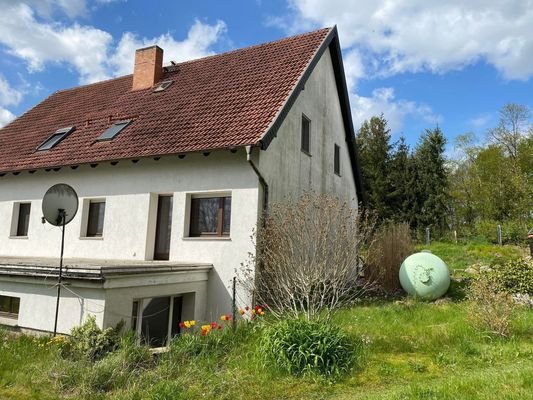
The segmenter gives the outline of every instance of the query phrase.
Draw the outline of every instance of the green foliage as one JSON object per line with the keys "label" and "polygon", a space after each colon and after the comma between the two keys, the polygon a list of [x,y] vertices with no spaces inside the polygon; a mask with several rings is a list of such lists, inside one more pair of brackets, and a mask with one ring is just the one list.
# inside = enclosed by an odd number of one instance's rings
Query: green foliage
{"label": "green foliage", "polygon": [[362,342],[350,338],[337,327],[325,321],[297,319],[290,318],[279,322],[266,329],[262,339],[261,348],[267,359],[280,369],[295,375],[302,375],[315,374],[333,378],[348,372],[362,354],[363,349]]}
{"label": "green foliage", "polygon": [[525,294],[533,296],[533,260],[529,259],[516,259],[501,265],[494,266],[490,271],[486,272],[487,278],[491,282],[496,286],[509,293],[514,294]]}
{"label": "green foliage", "polygon": [[423,134],[415,150],[414,156],[416,172],[416,178],[414,188],[417,200],[415,208],[416,214],[414,219],[416,228],[422,230],[428,227],[432,228],[434,236],[442,235],[447,228],[448,202],[448,181],[444,155],[446,140],[439,127],[431,130],[429,129]]}
{"label": "green foliage", "polygon": [[387,219],[391,216],[391,210],[386,198],[390,190],[390,181],[388,177],[391,147],[390,141],[391,137],[390,130],[387,126],[387,122],[382,113],[381,117],[374,116],[368,121],[364,121],[357,133],[357,140],[358,152],[360,163],[363,187],[369,208],[373,210],[378,218],[382,220]]}
{"label": "green foliage", "polygon": [[58,344],[62,356],[66,358],[71,358],[75,360],[85,359],[91,361],[95,361],[100,359],[110,352],[114,351],[118,346],[120,339],[119,331],[121,327],[109,328],[103,330],[98,327],[94,316],[89,316],[84,324],[73,328],[69,336],[63,337],[61,336],[54,339],[53,341]]}

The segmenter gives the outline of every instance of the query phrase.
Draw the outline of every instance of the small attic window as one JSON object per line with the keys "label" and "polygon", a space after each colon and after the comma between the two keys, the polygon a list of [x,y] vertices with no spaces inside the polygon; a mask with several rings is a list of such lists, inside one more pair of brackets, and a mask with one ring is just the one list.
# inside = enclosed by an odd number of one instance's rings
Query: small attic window
{"label": "small attic window", "polygon": [[67,127],[59,129],[40,145],[37,149],[37,151],[41,151],[48,150],[52,149],[55,146],[67,136],[76,129],[75,128],[74,126],[70,126],[72,127]]}
{"label": "small attic window", "polygon": [[169,80],[161,82],[158,86],[156,86],[153,90],[153,92],[160,92],[166,90],[173,82],[172,80]]}
{"label": "small attic window", "polygon": [[118,121],[116,122],[112,125],[104,132],[102,134],[97,140],[98,141],[105,141],[114,139],[119,133],[131,123],[131,120],[124,120],[122,121]]}

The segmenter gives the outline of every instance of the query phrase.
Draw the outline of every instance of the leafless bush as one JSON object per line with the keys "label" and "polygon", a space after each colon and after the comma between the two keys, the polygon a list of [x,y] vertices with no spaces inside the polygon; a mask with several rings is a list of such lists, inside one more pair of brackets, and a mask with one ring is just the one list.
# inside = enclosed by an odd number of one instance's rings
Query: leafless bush
{"label": "leafless bush", "polygon": [[496,335],[505,338],[509,337],[511,323],[516,306],[510,294],[504,290],[503,286],[491,280],[485,275],[481,275],[473,280],[469,288],[468,297],[471,302],[469,308],[469,317],[476,327],[492,335]]}
{"label": "leafless bush", "polygon": [[381,288],[389,293],[397,292],[401,287],[399,279],[399,271],[401,264],[406,257],[413,253],[414,249],[414,245],[410,233],[410,229],[408,223],[389,223],[380,228],[376,233],[372,242],[368,250],[368,272],[373,281]]}
{"label": "leafless bush", "polygon": [[269,310],[276,315],[285,314],[297,315],[304,313],[308,319],[319,316],[328,318],[331,310],[350,303],[361,296],[370,285],[363,277],[364,263],[360,256],[361,247],[365,244],[370,236],[372,223],[346,203],[330,195],[317,195],[309,193],[299,198],[297,202],[273,204],[269,212],[260,224],[255,236],[256,244],[256,255],[243,265],[241,276],[242,283],[254,292],[257,302],[268,305]]}

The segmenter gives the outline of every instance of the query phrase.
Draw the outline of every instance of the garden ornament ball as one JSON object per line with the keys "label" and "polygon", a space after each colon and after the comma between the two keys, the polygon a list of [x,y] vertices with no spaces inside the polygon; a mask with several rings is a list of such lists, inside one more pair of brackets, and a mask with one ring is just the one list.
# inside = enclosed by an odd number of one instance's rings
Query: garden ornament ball
{"label": "garden ornament ball", "polygon": [[400,268],[399,277],[402,288],[410,295],[425,300],[434,300],[440,297],[446,293],[450,284],[449,269],[442,259],[426,251],[413,254],[406,258]]}

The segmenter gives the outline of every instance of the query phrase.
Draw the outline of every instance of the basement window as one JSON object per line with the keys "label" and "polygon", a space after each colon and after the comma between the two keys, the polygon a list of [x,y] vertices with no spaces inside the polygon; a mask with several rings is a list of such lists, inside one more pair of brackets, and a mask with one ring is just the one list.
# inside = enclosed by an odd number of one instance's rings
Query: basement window
{"label": "basement window", "polygon": [[166,80],[168,81],[164,81],[159,84],[153,90],[153,92],[161,92],[167,89],[173,82],[172,80]]}
{"label": "basement window", "polygon": [[37,148],[37,151],[42,151],[51,149],[64,139],[67,136],[75,130],[75,126],[70,126],[72,127],[68,127],[62,128],[58,130],[53,134]]}
{"label": "basement window", "polygon": [[118,121],[116,122],[107,129],[97,140],[98,141],[106,141],[114,139],[119,133],[131,123],[131,120],[124,120],[122,121]]}
{"label": "basement window", "polygon": [[0,296],[0,316],[12,318],[17,318],[19,313],[20,302],[20,298],[16,297],[4,296]]}

